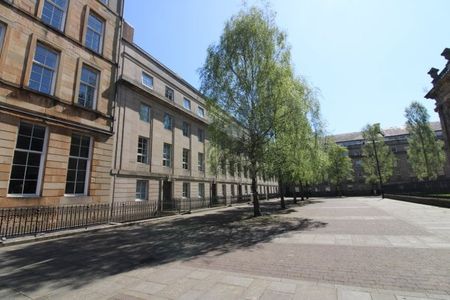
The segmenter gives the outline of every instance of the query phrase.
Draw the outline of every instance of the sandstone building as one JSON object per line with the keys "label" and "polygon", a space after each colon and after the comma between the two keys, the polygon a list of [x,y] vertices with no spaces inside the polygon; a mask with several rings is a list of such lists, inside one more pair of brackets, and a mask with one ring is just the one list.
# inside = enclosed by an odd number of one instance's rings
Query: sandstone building
{"label": "sandstone building", "polygon": [[106,202],[110,201],[114,102],[119,40],[123,8],[123,0],[1,0],[0,5],[0,206],[49,205]]}
{"label": "sandstone building", "polygon": [[439,115],[447,150],[447,160],[450,160],[450,92],[450,48],[446,48],[441,55],[447,60],[447,64],[440,73],[438,69],[432,68],[428,73],[433,78],[432,82],[433,86],[431,90],[426,94],[425,98],[431,99],[435,100],[436,107],[435,110]]}
{"label": "sandstone building", "polygon": [[[336,143],[345,147],[348,149],[348,154],[352,161],[354,173],[354,179],[342,186],[344,193],[349,194],[353,193],[358,194],[369,194],[375,188],[365,183],[365,179],[362,167],[362,148],[364,144],[364,140],[361,132],[356,132],[352,133],[340,134],[333,137]],[[388,182],[383,184],[397,184],[410,182],[414,182],[418,180],[413,171],[408,161],[407,156],[408,138],[409,134],[405,127],[401,128],[389,128],[383,130],[385,143],[390,147],[396,158],[396,166],[393,175]],[[436,138],[443,140],[443,132],[439,122],[432,122],[431,125],[436,134]],[[438,179],[450,178],[450,162],[447,160],[443,169]],[[322,191],[333,191],[334,187],[321,185]]]}
{"label": "sandstone building", "polygon": [[[250,180],[241,166],[226,162],[217,178],[210,173],[208,162],[208,114],[205,101],[196,89],[133,42],[133,28],[125,23],[121,49],[120,68],[116,109],[115,131],[116,135],[113,168],[114,183],[113,192],[114,201],[147,200],[158,202],[168,206],[173,199],[188,199],[200,201],[212,199],[226,201],[250,194]],[[274,180],[266,181],[260,179],[258,192],[262,194],[275,193],[277,184]]]}
{"label": "sandstone building", "polygon": [[[164,204],[175,199],[192,199],[204,201],[219,199],[224,203],[250,194],[250,180],[241,165],[226,162],[220,175],[210,175],[208,165],[208,115],[202,95],[192,86],[158,61],[133,42],[133,29],[123,22],[123,0],[20,0],[8,1],[0,0],[0,207],[141,201],[151,201]],[[274,180],[260,178],[259,194],[276,193],[277,185]]]}

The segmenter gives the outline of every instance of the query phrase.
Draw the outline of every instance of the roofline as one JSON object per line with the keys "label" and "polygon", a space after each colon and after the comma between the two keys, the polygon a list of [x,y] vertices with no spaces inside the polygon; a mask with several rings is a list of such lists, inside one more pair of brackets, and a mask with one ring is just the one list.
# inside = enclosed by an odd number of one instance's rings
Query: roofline
{"label": "roofline", "polygon": [[[353,132],[345,133],[334,135],[328,136],[334,139],[338,136],[341,135],[357,134],[361,134],[362,132],[363,131],[359,131],[357,132]],[[407,132],[406,133],[391,135],[387,135],[383,137],[385,138],[396,137],[408,135],[410,134]],[[354,141],[362,141],[365,139],[350,139],[346,140],[334,141],[337,143],[347,142]],[[436,129],[432,128],[433,132],[436,132],[434,133],[441,131],[442,133],[442,127],[438,129]],[[434,121],[436,122],[430,122],[430,126],[433,123],[441,124],[440,123],[439,121]],[[387,128],[385,129],[381,129],[384,130],[388,130],[392,128]]]}
{"label": "roofline", "polygon": [[166,72],[172,77],[178,81],[197,95],[202,98],[206,101],[207,97],[200,92],[200,91],[169,68],[149,53],[135,43],[131,43],[123,38],[122,37],[122,42],[123,42],[132,47],[139,52]]}

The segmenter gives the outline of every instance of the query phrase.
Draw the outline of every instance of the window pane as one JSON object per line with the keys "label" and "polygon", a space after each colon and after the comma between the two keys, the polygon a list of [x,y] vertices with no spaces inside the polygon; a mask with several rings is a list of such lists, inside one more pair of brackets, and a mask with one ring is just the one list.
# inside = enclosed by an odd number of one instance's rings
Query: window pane
{"label": "window pane", "polygon": [[137,180],[136,185],[136,199],[139,200],[148,200],[148,181],[144,180]]}
{"label": "window pane", "polygon": [[90,14],[88,18],[88,27],[86,32],[85,43],[87,47],[94,51],[98,53],[102,52],[100,51],[103,33],[104,22],[97,17],[92,14]]}
{"label": "window pane", "polygon": [[35,180],[26,180],[24,184],[24,189],[23,193],[26,194],[35,194],[37,186],[37,181]]}
{"label": "window pane", "polygon": [[198,107],[197,114],[201,117],[203,118],[205,115],[204,109],[202,107]]}
{"label": "window pane", "polygon": [[165,113],[164,116],[163,122],[164,124],[164,128],[166,129],[170,129],[168,130],[172,129],[172,118],[169,114]]}
{"label": "window pane", "polygon": [[84,66],[83,65],[80,81],[79,93],[78,100],[78,104],[88,108],[93,108],[96,98],[96,93],[98,78],[98,72],[88,67]]}
{"label": "window pane", "polygon": [[153,88],[153,77],[152,77],[149,75],[145,73],[142,73],[142,83],[146,86],[150,88]]}
{"label": "window pane", "polygon": [[23,179],[25,176],[25,171],[26,167],[24,166],[13,165],[11,173],[11,179]]}
{"label": "window pane", "polygon": [[91,138],[87,136],[82,136],[77,134],[73,134],[71,140],[71,148],[70,155],[68,163],[66,181],[65,194],[85,194],[86,184],[88,172],[87,171],[89,164],[90,159],[89,155],[91,142],[90,141]]}
{"label": "window pane", "polygon": [[[75,170],[70,170],[69,168],[67,175],[67,181],[71,181],[72,182],[76,180],[76,174]],[[71,158],[70,161],[71,159],[73,164],[74,162],[76,166],[76,160],[75,160]]]}
{"label": "window pane", "polygon": [[26,165],[27,157],[27,152],[21,151],[15,151],[14,154],[13,164],[18,165]]}
{"label": "window pane", "polygon": [[51,94],[52,92],[54,76],[56,69],[58,61],[58,54],[55,52],[40,44],[37,44],[34,57],[29,83],[29,87],[33,89],[47,94]]}
{"label": "window pane", "polygon": [[30,146],[31,138],[26,136],[19,135],[16,144],[16,148],[21,149],[29,150]]}
{"label": "window pane", "polygon": [[10,182],[8,192],[10,194],[22,194],[23,192],[23,180],[10,180]]}
{"label": "window pane", "polygon": [[14,151],[13,163],[10,176],[10,181],[8,191],[11,194],[37,194],[37,183],[40,171],[44,140],[39,137],[45,137],[45,127],[26,123],[21,123],[19,129],[19,133],[17,137],[16,149],[22,149]]}
{"label": "window pane", "polygon": [[39,167],[34,167],[28,166],[26,170],[26,174],[25,178],[28,180],[29,179],[37,180],[38,179]]}
{"label": "window pane", "polygon": [[64,21],[67,4],[67,0],[46,0],[43,7],[42,16],[42,21],[47,24],[59,30],[62,30]]}
{"label": "window pane", "polygon": [[166,87],[165,96],[167,98],[173,101],[174,99],[174,93],[173,89],[172,89],[168,87]]}
{"label": "window pane", "polygon": [[187,110],[191,110],[191,104],[190,100],[189,100],[185,98],[184,99],[183,104],[184,108],[189,109]]}
{"label": "window pane", "polygon": [[141,103],[140,106],[140,120],[147,122],[150,122],[150,107],[147,105]]}
{"label": "window pane", "polygon": [[183,124],[182,131],[184,136],[189,136],[190,132],[190,126],[187,122],[183,122]]}
{"label": "window pane", "polygon": [[84,194],[85,184],[83,183],[78,183],[78,181],[75,185],[76,189],[75,187],[75,194]]}
{"label": "window pane", "polygon": [[0,52],[3,44],[3,42],[4,38],[6,29],[6,26],[4,24],[0,23]]}

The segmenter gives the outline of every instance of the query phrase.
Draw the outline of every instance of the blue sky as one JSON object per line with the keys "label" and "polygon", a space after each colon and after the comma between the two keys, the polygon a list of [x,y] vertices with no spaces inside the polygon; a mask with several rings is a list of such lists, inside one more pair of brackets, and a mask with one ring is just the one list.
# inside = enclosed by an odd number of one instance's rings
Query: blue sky
{"label": "blue sky", "polygon": [[[433,101],[424,98],[425,93],[431,86],[427,72],[432,67],[443,68],[446,60],[439,55],[445,47],[450,47],[448,16],[450,1],[443,0],[274,0],[269,3],[277,13],[276,21],[279,27],[287,32],[296,73],[304,77],[319,90],[323,116],[326,121],[329,133],[335,134],[360,130],[365,124],[379,122],[384,128],[404,125],[404,108],[415,99],[426,105],[433,122],[438,120]],[[217,43],[227,20],[241,9],[243,0],[125,0],[125,18],[135,29],[135,42],[193,85],[200,87],[198,69],[203,65],[207,47],[213,43]],[[260,4],[260,1],[247,1],[247,5]]]}

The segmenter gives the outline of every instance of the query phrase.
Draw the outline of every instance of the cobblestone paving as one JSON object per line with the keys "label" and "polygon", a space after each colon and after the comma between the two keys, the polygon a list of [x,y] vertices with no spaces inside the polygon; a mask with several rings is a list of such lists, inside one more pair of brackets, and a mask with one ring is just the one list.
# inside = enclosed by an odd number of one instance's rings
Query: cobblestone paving
{"label": "cobblestone paving", "polygon": [[251,207],[230,208],[184,216],[174,220],[116,229],[45,242],[0,248],[0,299],[247,299],[384,300],[450,299],[450,210],[384,199],[370,198],[343,198],[339,199],[321,199],[304,206],[291,205],[287,211],[280,211],[276,202],[264,204],[262,210],[271,215],[256,219],[250,218]]}

